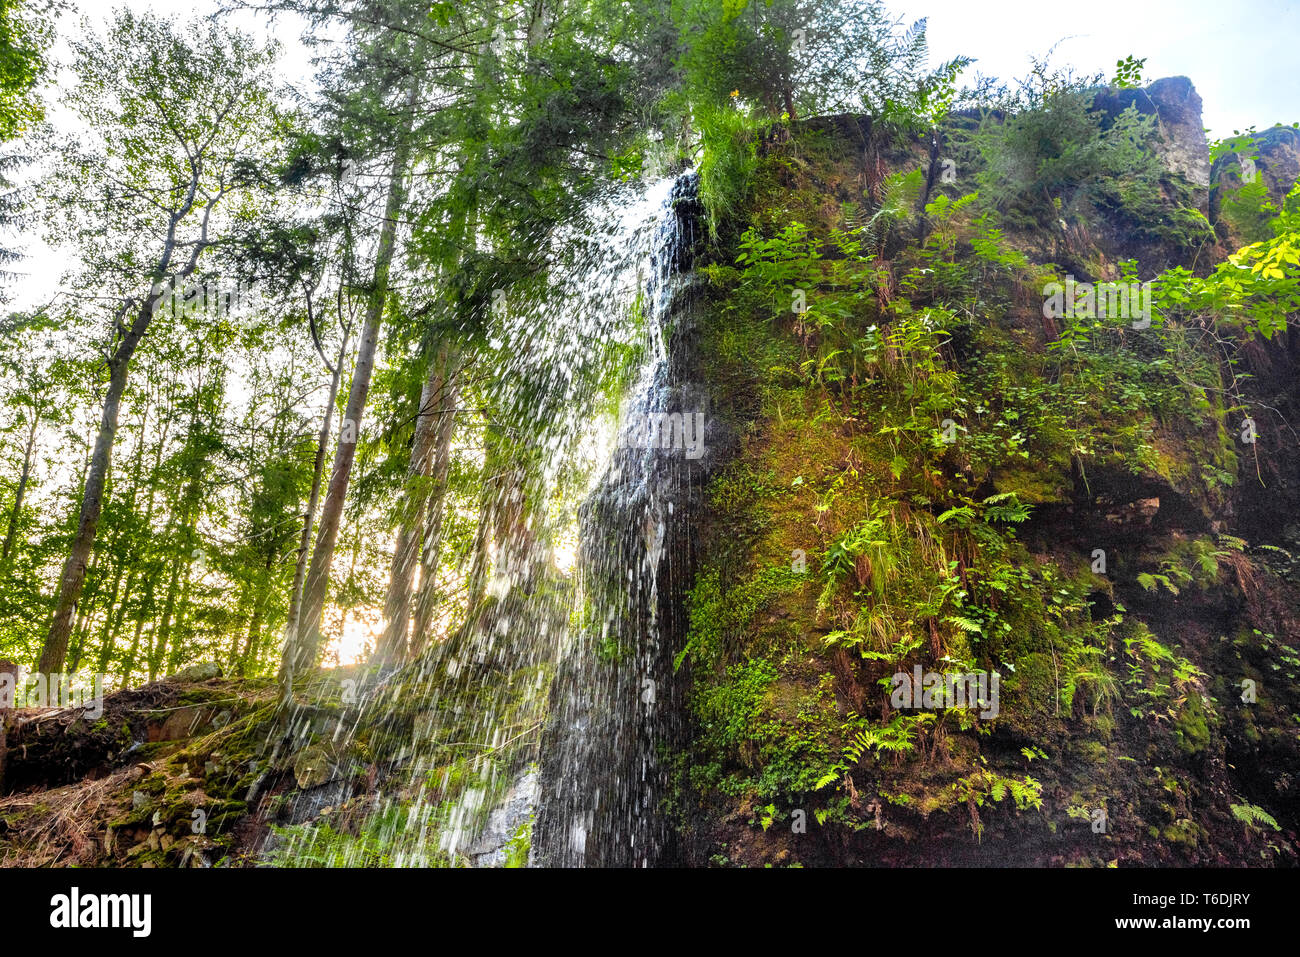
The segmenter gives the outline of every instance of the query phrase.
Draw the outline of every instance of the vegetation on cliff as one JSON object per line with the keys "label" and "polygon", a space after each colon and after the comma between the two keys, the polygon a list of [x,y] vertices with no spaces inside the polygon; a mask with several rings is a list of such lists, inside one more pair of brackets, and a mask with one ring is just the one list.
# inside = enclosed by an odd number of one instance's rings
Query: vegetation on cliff
{"label": "vegetation on cliff", "polygon": [[[1251,245],[1229,252],[1234,225],[1207,220],[1207,189],[1167,166],[1169,132],[1133,107],[1107,115],[1096,85],[1038,71],[1015,106],[965,109],[926,132],[852,115],[799,124],[755,123],[735,140],[755,158],[743,213],[707,271],[715,289],[706,346],[721,406],[740,439],[736,457],[710,487],[710,529],[690,605],[691,632],[680,659],[690,675],[696,746],[679,764],[680,812],[700,858],[736,863],[1241,863],[1294,859],[1295,805],[1285,759],[1272,776],[1240,760],[1262,736],[1295,755],[1294,626],[1293,526],[1241,520],[1242,486],[1271,490],[1271,513],[1286,511],[1296,464],[1285,415],[1257,372],[1286,377],[1296,355],[1285,324],[1294,311],[1300,193],[1238,188],[1218,202],[1254,228]],[[895,674],[929,673],[997,676],[998,707],[983,701],[898,701]],[[1110,282],[1136,294],[1122,315],[1081,291]],[[1079,300],[1052,314],[1050,289]]]}
{"label": "vegetation on cliff", "polygon": [[[930,64],[923,21],[907,27],[874,0],[611,2],[276,0],[258,6],[303,24],[321,70],[305,93],[282,82],[277,44],[220,18],[184,23],[124,10],[70,29],[70,71],[50,123],[39,96],[58,5],[29,0],[0,9],[0,140],[48,148],[33,191],[0,196],[0,226],[21,210],[73,264],[61,285],[0,319],[0,681],[22,668],[108,681],[102,709],[0,706],[0,864],[270,866],[528,864],[544,839],[554,860],[605,863],[620,840],[647,862],[731,865],[960,864],[1296,864],[1300,811],[1293,771],[1300,756],[1300,464],[1293,422],[1300,409],[1300,131],[1283,125],[1207,143],[1191,79],[1143,80],[1143,60],[1124,58],[1111,76],[1081,76],[1047,58],[1016,83],[969,77],[969,58]],[[697,415],[702,423],[672,468],[655,456]],[[628,443],[636,416],[667,432],[662,445]]]}

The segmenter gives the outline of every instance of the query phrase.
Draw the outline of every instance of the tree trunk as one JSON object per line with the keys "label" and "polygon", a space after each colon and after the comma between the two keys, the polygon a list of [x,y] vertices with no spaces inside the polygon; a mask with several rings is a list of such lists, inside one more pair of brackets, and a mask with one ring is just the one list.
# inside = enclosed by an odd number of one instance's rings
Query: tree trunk
{"label": "tree trunk", "polygon": [[[155,635],[156,642],[149,656],[149,681],[153,681],[166,661],[171,637],[184,619],[190,584],[190,573],[195,556],[194,539],[203,494],[202,477],[208,460],[206,456],[195,461],[182,495],[179,515],[176,522],[178,545],[177,561],[170,582],[160,629]],[[197,412],[190,422],[190,437],[195,436],[198,427]],[[171,649],[172,666],[177,663],[180,650],[178,646]],[[197,403],[201,386],[194,392]]]}
{"label": "tree trunk", "polygon": [[[69,654],[66,658],[65,665],[69,671],[75,671],[78,666],[92,613],[93,602],[98,597],[93,588],[89,596],[84,594],[78,604],[69,644]],[[100,585],[98,572],[103,551],[97,546],[92,549],[92,554],[85,580],[95,585]]]}
{"label": "tree trunk", "polygon": [[[160,423],[162,427],[148,481],[149,492],[144,521],[142,527],[146,535],[150,535],[156,499],[157,483],[163,452],[170,434],[169,418],[160,410]],[[124,688],[134,667],[145,617],[145,611],[153,595],[153,580],[145,576],[145,596],[136,615],[136,625],[130,650],[124,662],[122,678]],[[125,618],[126,598],[131,593],[133,581],[137,577],[142,555],[138,546],[130,552],[131,570],[123,600],[121,617],[114,629],[114,638]],[[105,672],[112,648],[103,648],[101,652],[100,672]]]}
{"label": "tree trunk", "polygon": [[275,564],[275,550],[268,550],[262,585],[254,594],[254,608],[243,653],[236,661],[236,673],[240,678],[245,675],[251,662],[255,661],[261,636],[261,626],[271,586],[271,574]]}
{"label": "tree trunk", "polygon": [[126,612],[137,573],[136,567],[132,565],[127,577],[116,612],[110,627],[106,629],[101,643],[97,666],[97,672],[105,674],[117,636],[125,619]]}
{"label": "tree trunk", "polygon": [[[5,767],[7,752],[7,733],[11,710],[16,701],[8,701],[0,698],[0,795],[3,794]],[[11,660],[0,659],[0,675],[8,675],[10,679],[10,686],[17,690],[18,668],[17,664]]]}
{"label": "tree trunk", "polygon": [[131,645],[123,665],[123,685],[124,687],[134,669],[137,660],[145,618],[144,608],[152,599],[153,594],[152,581],[146,577],[145,599],[140,612],[137,616]]}
{"label": "tree trunk", "polygon": [[[115,637],[124,617],[126,606],[136,574],[136,568],[130,557],[131,549],[124,549],[117,566],[100,638],[100,649],[96,664],[96,673],[104,673],[111,653]],[[140,436],[131,472],[131,485],[127,501],[130,511],[134,512],[137,497],[139,492],[150,406],[150,395],[146,393],[140,421]],[[130,565],[126,578],[126,583],[119,602],[119,591],[124,571]],[[116,537],[115,545],[121,542],[122,534]],[[110,555],[118,550],[110,546]],[[152,496],[151,492],[150,513],[152,509]]]}
{"label": "tree trunk", "polygon": [[414,606],[410,654],[412,658],[420,654],[428,640],[429,629],[438,601],[436,582],[441,548],[443,520],[446,506],[447,485],[458,395],[459,358],[447,348],[443,355],[445,384],[437,424],[437,433],[432,461],[421,556],[421,578]]}
{"label": "tree trunk", "polygon": [[[389,271],[394,257],[398,216],[403,206],[405,195],[403,184],[410,152],[409,125],[397,143],[392,162],[383,224],[381,228],[365,320],[349,395],[312,557],[305,583],[298,630],[292,648],[286,648],[281,668],[281,683],[287,690],[295,676],[317,666],[321,648],[320,625],[327,593],[330,568],[356,449],[357,438],[366,403],[388,289]],[[406,100],[408,115],[413,115],[419,86],[413,82]]]}
{"label": "tree trunk", "polygon": [[0,573],[8,568],[30,474],[35,438],[40,419],[34,411],[28,435],[20,478],[16,491],[14,504],[10,514],[7,531],[2,550],[0,550]]}
{"label": "tree trunk", "polygon": [[[178,600],[176,616],[172,626],[172,635],[179,635],[181,629],[191,605],[190,596],[193,588],[192,567],[194,562],[190,559],[185,561],[184,575]],[[179,640],[173,640],[165,660],[166,668],[164,673],[172,673],[179,669],[184,648]]]}
{"label": "tree trunk", "polygon": [[[102,659],[110,645],[110,637],[117,608],[118,596],[123,577],[124,565],[119,563],[116,568],[114,578],[105,607],[105,614],[100,636],[100,658]],[[71,670],[76,671],[81,655],[80,648],[71,665]],[[103,671],[102,664],[98,670]]]}
{"label": "tree trunk", "polygon": [[149,682],[155,681],[170,637],[172,621],[178,593],[182,568],[186,563],[186,558],[179,553],[173,565],[164,604],[162,617],[158,630],[153,637],[152,645],[147,656]]}
{"label": "tree trunk", "polygon": [[324,458],[331,431],[333,413],[337,397],[349,337],[345,333],[332,374],[326,410],[318,437],[318,442],[314,463],[313,478],[298,549],[287,617],[284,646],[286,655],[295,645],[300,621],[301,601],[311,540],[311,533],[319,500],[324,467]]}
{"label": "tree trunk", "polygon": [[63,567],[50,628],[40,658],[37,670],[44,674],[61,673],[64,666],[78,602],[85,583],[87,568],[103,504],[103,494],[108,472],[121,399],[126,387],[128,362],[141,336],[128,334],[115,354],[111,364],[109,387],[104,400],[100,425],[86,478],[78,524],[68,557]]}
{"label": "tree trunk", "polygon": [[399,520],[385,609],[386,626],[376,650],[376,661],[382,665],[392,665],[405,660],[408,649],[407,635],[411,610],[411,593],[415,567],[419,559],[421,533],[428,494],[428,478],[430,474],[439,419],[443,417],[443,394],[448,385],[444,376],[444,350],[433,356],[419,400],[406,485],[399,509]]}

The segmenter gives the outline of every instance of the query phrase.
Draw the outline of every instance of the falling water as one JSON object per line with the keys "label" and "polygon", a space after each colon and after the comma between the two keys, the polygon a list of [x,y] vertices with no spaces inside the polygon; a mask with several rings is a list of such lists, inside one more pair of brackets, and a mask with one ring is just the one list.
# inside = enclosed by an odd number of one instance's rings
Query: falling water
{"label": "falling water", "polygon": [[[692,264],[699,213],[694,174],[610,190],[550,241],[551,268],[544,284],[494,292],[490,345],[499,375],[503,460],[491,463],[498,481],[487,507],[497,536],[486,596],[463,626],[412,664],[367,690],[363,704],[332,728],[336,748],[359,748],[391,769],[366,831],[395,866],[441,863],[498,864],[522,858],[531,832],[531,862],[554,865],[643,865],[672,860],[671,830],[659,806],[669,779],[664,753],[680,740],[680,692],[671,661],[682,636],[681,606],[689,568],[686,529],[711,459],[704,390],[690,384],[695,360]],[[575,534],[579,542],[574,568],[563,569],[555,562],[555,544]],[[321,803],[346,797],[346,784],[290,813],[289,820],[305,820]]]}
{"label": "falling water", "polygon": [[667,346],[646,364],[622,416],[619,447],[599,485],[582,507],[579,573],[582,603],[579,621],[567,633],[542,750],[542,793],[533,852],[539,864],[629,866],[660,863],[673,860],[672,830],[660,804],[667,792],[670,756],[682,742],[680,687],[672,662],[683,636],[682,603],[690,571],[688,528],[710,466],[707,393],[694,383],[694,280],[690,274],[700,214],[695,176],[677,181],[656,233],[648,292],[652,322]]}

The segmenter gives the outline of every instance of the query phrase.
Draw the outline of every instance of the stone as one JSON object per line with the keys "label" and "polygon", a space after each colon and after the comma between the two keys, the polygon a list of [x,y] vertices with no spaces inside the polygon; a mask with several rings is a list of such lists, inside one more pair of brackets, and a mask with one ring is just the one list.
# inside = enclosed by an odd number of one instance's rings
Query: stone
{"label": "stone", "polygon": [[1164,144],[1162,154],[1169,169],[1183,175],[1193,184],[1208,191],[1210,183],[1210,167],[1207,142],[1202,122],[1202,101],[1190,79],[1182,75],[1158,80],[1146,87],[1146,93],[1156,105]]}
{"label": "stone", "polygon": [[535,812],[539,795],[539,778],[536,770],[527,770],[517,777],[499,803],[491,810],[481,832],[463,849],[463,853],[478,867],[499,867],[506,863],[510,843]]}
{"label": "stone", "polygon": [[332,780],[337,774],[329,751],[323,745],[311,745],[304,749],[295,757],[293,765],[294,776],[299,788],[304,790],[322,785]]}
{"label": "stone", "polygon": [[1207,142],[1202,122],[1202,101],[1190,79],[1181,75],[1156,80],[1145,88],[1109,88],[1099,91],[1095,99],[1095,105],[1113,118],[1131,105],[1141,114],[1155,116],[1158,122],[1158,140],[1155,145],[1163,165],[1171,172],[1183,176],[1194,189],[1194,203],[1203,214],[1209,213],[1210,167]]}
{"label": "stone", "polygon": [[176,708],[160,721],[151,721],[147,730],[147,736],[150,743],[183,739],[193,734],[199,724],[203,709],[195,706]]}
{"label": "stone", "polygon": [[183,682],[201,682],[221,677],[223,673],[221,668],[216,662],[201,662],[186,667],[172,675],[165,680]]}

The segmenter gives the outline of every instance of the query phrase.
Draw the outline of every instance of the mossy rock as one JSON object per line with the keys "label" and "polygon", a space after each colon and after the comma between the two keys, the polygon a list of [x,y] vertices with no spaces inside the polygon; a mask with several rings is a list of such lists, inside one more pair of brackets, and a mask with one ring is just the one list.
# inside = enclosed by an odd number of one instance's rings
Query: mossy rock
{"label": "mossy rock", "polygon": [[186,667],[172,675],[165,680],[180,682],[196,683],[222,677],[223,672],[220,666],[214,662],[201,662]]}
{"label": "mossy rock", "polygon": [[325,784],[337,777],[338,771],[333,759],[333,755],[329,748],[320,744],[314,744],[305,748],[296,755],[293,762],[293,771],[298,787],[304,790]]}
{"label": "mossy rock", "polygon": [[1192,755],[1202,753],[1210,742],[1210,732],[1206,715],[1200,695],[1194,691],[1189,693],[1174,723],[1174,733],[1177,739],[1179,748],[1185,754]]}

